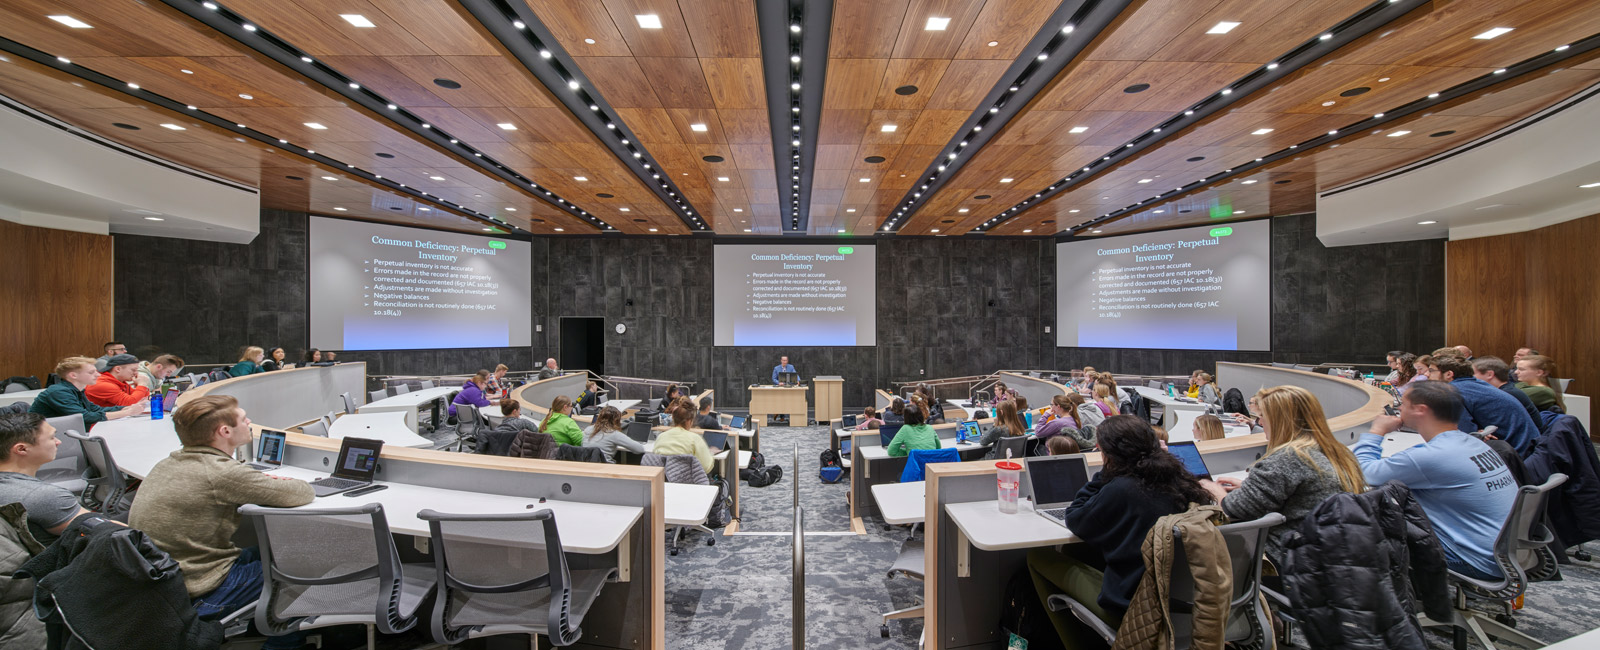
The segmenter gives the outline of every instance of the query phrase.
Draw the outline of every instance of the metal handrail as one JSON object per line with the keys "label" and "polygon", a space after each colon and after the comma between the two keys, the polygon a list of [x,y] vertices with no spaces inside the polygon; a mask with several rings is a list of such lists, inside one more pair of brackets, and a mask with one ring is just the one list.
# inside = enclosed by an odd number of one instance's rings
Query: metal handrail
{"label": "metal handrail", "polygon": [[796,480],[792,481],[795,506],[792,541],[792,556],[793,576],[791,600],[792,604],[792,650],[805,650],[805,576],[803,508],[799,504],[799,464],[798,441],[794,446],[794,473]]}

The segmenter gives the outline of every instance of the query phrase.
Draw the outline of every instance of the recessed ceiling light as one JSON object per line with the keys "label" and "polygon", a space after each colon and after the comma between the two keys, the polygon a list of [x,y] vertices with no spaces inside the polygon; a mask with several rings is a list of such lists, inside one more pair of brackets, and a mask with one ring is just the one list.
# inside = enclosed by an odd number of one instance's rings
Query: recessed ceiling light
{"label": "recessed ceiling light", "polygon": [[252,100],[254,96],[247,94],[242,93],[238,95],[239,98],[247,100]]}
{"label": "recessed ceiling light", "polygon": [[1431,220],[1422,221],[1418,222],[1418,225],[1432,225],[1437,223],[1437,221]]}
{"label": "recessed ceiling light", "polygon": [[581,182],[584,182],[588,180],[587,177],[581,176],[576,176],[575,175],[574,180]]}
{"label": "recessed ceiling light", "polygon": [[1156,214],[1163,214],[1164,212],[1164,210],[1154,210],[1153,213]]}
{"label": "recessed ceiling light", "polygon": [[1336,104],[1336,103],[1337,102],[1329,100],[1331,101],[1326,101],[1322,103],[1323,108],[1324,107],[1328,107],[1332,106]]}
{"label": "recessed ceiling light", "polygon": [[890,132],[894,132],[897,130],[897,126],[893,124],[884,124],[881,128],[881,132],[889,133]]}
{"label": "recessed ceiling light", "polygon": [[1253,184],[1257,183],[1259,181],[1252,179],[1248,180],[1242,181],[1242,184],[1246,185]]}
{"label": "recessed ceiling light", "polygon": [[941,31],[946,30],[950,21],[949,17],[929,17],[925,26],[925,31]]}
{"label": "recessed ceiling light", "polygon": [[662,24],[659,15],[655,14],[643,14],[634,16],[640,28],[647,29],[662,29]]}
{"label": "recessed ceiling light", "polygon": [[1597,183],[1592,183],[1578,186],[1581,188],[1587,189],[1592,188],[1600,187],[1600,182],[1595,182]]}
{"label": "recessed ceiling light", "polygon": [[486,232],[493,232],[495,229],[491,227],[486,227],[482,229],[482,230]]}
{"label": "recessed ceiling light", "polygon": [[1034,231],[1031,229],[1024,229],[1022,232],[1025,234],[1031,233]]}
{"label": "recessed ceiling light", "polygon": [[161,123],[160,126],[167,129],[175,131],[183,131],[187,129],[182,126],[176,124],[168,123]]}
{"label": "recessed ceiling light", "polygon": [[164,218],[151,216],[147,216],[143,219],[153,221],[164,221]]}
{"label": "recessed ceiling light", "polygon": [[858,210],[851,208],[853,209],[847,209],[846,212],[849,213],[854,213]]}
{"label": "recessed ceiling light", "polygon": [[623,207],[618,210],[621,212],[630,212],[631,210],[632,209],[625,207]]}
{"label": "recessed ceiling light", "polygon": [[361,28],[370,28],[375,27],[375,24],[361,14],[340,14],[340,17],[353,26]]}
{"label": "recessed ceiling light", "polygon": [[503,130],[512,131],[517,130],[517,126],[513,123],[506,122],[508,123],[497,123],[497,126]]}
{"label": "recessed ceiling light", "polygon": [[1076,126],[1069,129],[1069,133],[1076,134],[1083,133],[1087,131],[1089,127],[1083,126]]}
{"label": "recessed ceiling light", "polygon": [[1387,134],[1387,137],[1399,137],[1412,133],[1408,130],[1399,130]]}
{"label": "recessed ceiling light", "polygon": [[428,177],[432,180],[438,181],[442,181],[446,180],[446,178],[441,176],[430,176]]}
{"label": "recessed ceiling light", "polygon": [[591,38],[585,38],[584,41],[587,44],[595,44],[595,40]]}
{"label": "recessed ceiling light", "polygon": [[1014,181],[1014,179],[1013,178],[1005,177],[1006,178],[1002,178],[998,181],[1001,183],[1010,183]]}
{"label": "recessed ceiling light", "polygon": [[321,177],[323,180],[330,181],[336,181],[337,179],[336,177],[332,176],[323,176]]}
{"label": "recessed ceiling light", "polygon": [[347,209],[343,207],[334,207],[333,209],[336,211],[347,211]]}
{"label": "recessed ceiling light", "polygon": [[564,229],[560,227],[557,227],[553,229],[556,232],[564,232]]}
{"label": "recessed ceiling light", "polygon": [[1069,210],[1069,213],[1077,213],[1081,211],[1077,209],[1071,209],[1073,210]]}
{"label": "recessed ceiling light", "polygon": [[1252,135],[1264,135],[1270,133],[1275,130],[1271,128],[1261,128],[1252,132]]}
{"label": "recessed ceiling light", "polygon": [[1141,179],[1137,182],[1140,184],[1145,184],[1149,183],[1153,181],[1153,179],[1147,178],[1145,179]]}
{"label": "recessed ceiling light", "polygon": [[837,233],[843,234],[847,232],[847,230],[845,229],[838,229]]}
{"label": "recessed ceiling light", "polygon": [[1208,34],[1227,34],[1242,23],[1237,22],[1220,21],[1206,32]]}
{"label": "recessed ceiling light", "polygon": [[1099,234],[1103,231],[1097,229],[1090,232],[1093,234]]}
{"label": "recessed ceiling light", "polygon": [[185,74],[189,74],[191,75],[195,73],[191,70],[187,69],[180,69],[181,72]]}
{"label": "recessed ceiling light", "polygon": [[517,208],[511,207],[505,207],[504,210],[510,212],[515,212]]}
{"label": "recessed ceiling light", "polygon": [[66,26],[77,29],[82,29],[93,28],[89,24],[70,16],[64,15],[50,15],[48,18]]}
{"label": "recessed ceiling light", "polygon": [[1496,27],[1472,37],[1478,40],[1489,40],[1513,31],[1513,28],[1500,27]]}
{"label": "recessed ceiling light", "polygon": [[718,182],[727,182],[730,180],[729,177],[717,177]]}
{"label": "recessed ceiling light", "polygon": [[649,232],[656,232],[659,230],[658,229],[653,227],[648,229]]}
{"label": "recessed ceiling light", "polygon": [[691,130],[695,132],[704,132],[708,131],[707,125],[702,123],[696,123],[690,125]]}
{"label": "recessed ceiling light", "polygon": [[308,122],[303,125],[314,130],[325,130],[329,127],[316,122]]}
{"label": "recessed ceiling light", "polygon": [[940,232],[940,229],[931,229],[930,232],[936,233]]}
{"label": "recessed ceiling light", "polygon": [[865,183],[870,182],[871,178],[861,178],[860,177],[859,182]]}
{"label": "recessed ceiling light", "polygon": [[995,47],[999,45],[999,41],[991,41],[986,44],[990,47]]}

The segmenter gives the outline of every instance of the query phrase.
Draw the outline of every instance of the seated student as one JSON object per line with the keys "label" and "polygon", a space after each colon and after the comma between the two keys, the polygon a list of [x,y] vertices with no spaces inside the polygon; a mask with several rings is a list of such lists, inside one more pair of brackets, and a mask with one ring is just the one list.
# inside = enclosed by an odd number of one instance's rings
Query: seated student
{"label": "seated student", "polygon": [[1188,386],[1184,393],[1186,397],[1198,399],[1200,391],[1200,383],[1198,378],[1202,371],[1196,370],[1190,374]]}
{"label": "seated student", "polygon": [[1008,399],[1013,399],[1017,395],[1015,391],[1006,386],[1005,382],[996,382],[993,387],[993,395],[989,405],[996,406],[1000,403]]}
{"label": "seated student", "polygon": [[264,360],[261,365],[264,372],[269,372],[284,369],[291,366],[286,361],[286,354],[283,348],[279,347],[274,347],[267,350]]}
{"label": "seated student", "polygon": [[583,446],[599,448],[608,462],[615,462],[614,454],[617,449],[625,449],[636,454],[645,454],[644,444],[624,434],[621,422],[622,412],[614,407],[604,405],[595,416],[593,424],[583,432]]}
{"label": "seated student", "polygon": [[679,385],[670,383],[661,402],[663,413],[668,405],[675,404],[678,399],[685,397],[683,390]]}
{"label": "seated student", "polygon": [[700,399],[698,414],[695,423],[695,428],[703,430],[722,430],[725,428],[720,422],[718,414],[712,411],[713,403],[713,398],[709,395]]}
{"label": "seated student", "polygon": [[1206,414],[1197,417],[1193,425],[1193,440],[1198,441],[1219,440],[1225,438],[1226,434],[1221,419],[1214,415]]}
{"label": "seated student", "polygon": [[879,418],[876,408],[872,406],[865,406],[862,416],[857,423],[856,430],[860,431],[871,430],[875,430],[881,427],[883,420]]}
{"label": "seated student", "polygon": [[1401,396],[1414,383],[1418,381],[1426,381],[1427,377],[1426,370],[1426,364],[1419,364],[1419,357],[1409,353],[1402,353],[1396,360],[1396,369],[1393,375],[1395,379],[1389,383]]}
{"label": "seated student", "polygon": [[[183,447],[157,463],[144,480],[129,514],[129,525],[143,531],[153,543],[177,561],[199,616],[209,618],[225,615],[261,597],[263,570],[258,547],[239,548],[232,542],[241,518],[237,511],[241,505],[254,504],[272,507],[295,507],[312,503],[315,490],[305,481],[268,475],[233,459],[235,449],[250,442],[252,435],[249,419],[233,397],[207,395],[190,400],[174,412],[172,421]],[[263,648],[299,648],[303,643],[303,633],[269,638]]]}
{"label": "seated student", "polygon": [[1392,370],[1383,380],[1383,381],[1397,387],[1402,384],[1399,380],[1401,375],[1400,368],[1402,367],[1400,359],[1407,354],[1403,351],[1389,351],[1386,355],[1387,366]]}
{"label": "seated student", "polygon": [[509,367],[504,364],[497,364],[486,385],[487,392],[492,395],[503,395],[508,388],[508,383],[504,379]]}
{"label": "seated student", "polygon": [[124,344],[120,342],[112,341],[104,344],[103,348],[104,352],[103,356],[96,359],[93,362],[97,371],[104,372],[106,367],[105,363],[112,357],[119,354],[127,354],[128,350]]}
{"label": "seated student", "polygon": [[500,423],[495,427],[495,431],[505,431],[514,434],[519,433],[523,430],[538,429],[538,423],[531,419],[525,417],[519,401],[513,398],[506,397],[497,401],[502,415]]}
{"label": "seated student", "polygon": [[1532,354],[1517,361],[1517,388],[1521,389],[1540,411],[1559,409],[1565,412],[1564,398],[1551,382],[1551,378],[1557,370],[1553,359],[1544,355]]}
{"label": "seated student", "polygon": [[322,352],[316,348],[311,348],[304,353],[303,362],[307,365],[322,363],[324,362]]}
{"label": "seated student", "polygon": [[599,404],[599,395],[600,391],[598,383],[591,380],[586,383],[585,390],[581,392],[577,400],[578,408],[583,409],[593,407]]}
{"label": "seated student", "polygon": [[556,360],[552,358],[547,358],[544,365],[541,369],[537,376],[539,381],[556,377],[562,374]]}
{"label": "seated student", "polygon": [[[1002,438],[1020,436],[1026,436],[1027,427],[1018,413],[1016,401],[1012,400],[1002,401],[997,407],[993,425],[979,440],[980,445],[988,445],[989,449],[984,458],[989,459],[1002,458],[998,450],[997,442]],[[896,440],[900,439],[897,433]]]}
{"label": "seated student", "polygon": [[892,400],[889,408],[882,413],[882,420],[885,425],[891,425],[904,424],[904,412],[906,405],[905,401],[901,398],[896,397]]}
{"label": "seated student", "polygon": [[[1029,550],[1028,568],[1041,602],[1053,593],[1065,593],[1082,603],[1113,628],[1117,628],[1145,571],[1142,548],[1150,528],[1163,516],[1185,512],[1191,502],[1206,504],[1212,499],[1178,458],[1163,450],[1149,423],[1134,415],[1109,417],[1097,430],[1103,466],[1067,509],[1066,524],[1083,542]],[[1101,638],[1082,625],[1070,611],[1046,612],[1066,648],[1099,647]]]}
{"label": "seated student", "polygon": [[1046,441],[1046,448],[1049,455],[1063,455],[1081,453],[1081,449],[1077,442],[1069,436],[1057,436]]}
{"label": "seated student", "polygon": [[944,409],[933,396],[931,390],[924,384],[916,386],[915,394],[921,396],[929,415],[928,424],[941,424],[945,422],[944,413]]}
{"label": "seated student", "polygon": [[46,388],[35,398],[28,410],[48,418],[79,414],[83,416],[85,428],[90,428],[102,421],[138,415],[144,412],[148,402],[142,401],[126,407],[101,407],[90,402],[83,390],[95,382],[99,374],[94,367],[94,360],[84,357],[69,357],[59,363],[55,369],[55,374],[61,381]]}
{"label": "seated student", "polygon": [[140,387],[135,388],[131,383],[137,373],[138,360],[132,354],[120,354],[112,357],[106,364],[107,370],[99,374],[94,384],[85,388],[85,395],[90,402],[100,407],[118,407],[129,406],[149,399],[150,390]]}
{"label": "seated student", "polygon": [[932,427],[926,424],[926,416],[920,407],[913,404],[905,406],[904,411],[905,422],[892,439],[886,450],[889,457],[908,457],[910,450],[925,449],[939,449],[941,444],[937,434]]}
{"label": "seated student", "polygon": [[264,370],[260,365],[264,358],[264,350],[257,346],[250,346],[245,348],[238,362],[228,370],[228,374],[233,377],[237,377],[264,372]]}
{"label": "seated student", "polygon": [[1493,386],[1474,378],[1472,364],[1454,348],[1442,348],[1431,354],[1430,380],[1450,382],[1459,392],[1464,407],[1457,423],[1464,430],[1477,431],[1492,425],[1497,427],[1494,437],[1508,442],[1524,458],[1531,452],[1540,434],[1537,426],[1516,400]]}
{"label": "seated student", "polygon": [[1109,383],[1101,382],[1096,384],[1094,388],[1092,404],[1098,408],[1104,416],[1108,418],[1119,414],[1119,402],[1117,398],[1115,389]]}
{"label": "seated student", "polygon": [[1222,399],[1213,378],[1209,373],[1201,372],[1197,372],[1194,379],[1198,382],[1196,387],[1197,393],[1196,397],[1202,402],[1220,407]]}
{"label": "seated student", "polygon": [[1360,493],[1367,489],[1363,473],[1353,453],[1333,436],[1320,402],[1311,392],[1296,386],[1280,386],[1262,389],[1254,397],[1267,436],[1267,451],[1251,468],[1245,479],[1224,477],[1202,483],[1233,521],[1251,521],[1273,512],[1284,514],[1285,522],[1269,530],[1265,554],[1276,566],[1285,566],[1285,542],[1290,532],[1298,529],[1302,520],[1327,498],[1341,492]]}
{"label": "seated student", "polygon": [[581,429],[571,417],[574,410],[574,405],[572,399],[564,395],[557,395],[552,402],[549,413],[540,424],[539,430],[552,436],[555,441],[563,445],[582,446],[583,442],[583,434]]}
{"label": "seated student", "polygon": [[537,424],[523,417],[519,401],[512,398],[502,398],[498,404],[503,418],[493,429],[478,435],[477,445],[478,453],[490,455],[509,455],[511,445],[523,431],[537,430]]}
{"label": "seated student", "polygon": [[673,426],[658,436],[654,445],[653,452],[662,455],[691,455],[697,458],[705,470],[710,473],[714,466],[714,457],[702,434],[691,430],[697,413],[687,398],[682,398],[672,404],[669,410]]}
{"label": "seated student", "polygon": [[1052,416],[1043,425],[1036,427],[1036,438],[1041,441],[1045,441],[1061,433],[1063,429],[1070,428],[1076,429],[1080,428],[1076,417],[1076,405],[1084,402],[1083,398],[1076,393],[1052,396],[1049,409]]}
{"label": "seated student", "polygon": [[135,376],[135,381],[138,386],[144,388],[153,393],[158,390],[165,381],[179,372],[184,365],[184,361],[175,355],[163,354],[148,362],[141,363]]}
{"label": "seated student", "polygon": [[1510,381],[1511,375],[1509,366],[1500,358],[1493,356],[1477,357],[1472,361],[1474,377],[1499,389],[1517,400],[1543,434],[1547,429],[1544,419],[1536,406],[1526,393]]}
{"label": "seated student", "polygon": [[486,390],[489,374],[487,370],[480,369],[462,385],[462,389],[452,400],[448,408],[449,417],[457,417],[457,405],[466,404],[482,409],[492,405],[486,395]]}
{"label": "seated student", "polygon": [[0,503],[21,503],[26,511],[28,526],[34,538],[42,544],[49,545],[79,516],[90,511],[81,507],[78,498],[65,488],[38,480],[35,475],[42,466],[55,460],[60,442],[57,432],[41,415],[34,413],[0,415]]}
{"label": "seated student", "polygon": [[[1442,546],[1448,566],[1456,572],[1490,581],[1502,575],[1493,557],[1495,543],[1515,500],[1518,484],[1498,454],[1485,443],[1457,427],[1466,406],[1454,382],[1430,381],[1415,385],[1402,399],[1399,416],[1379,416],[1352,449],[1369,484],[1377,485],[1396,479],[1406,484],[1427,515]],[[1426,443],[1399,452],[1388,458],[1382,458],[1383,436],[1398,430],[1403,423],[1417,430]]]}

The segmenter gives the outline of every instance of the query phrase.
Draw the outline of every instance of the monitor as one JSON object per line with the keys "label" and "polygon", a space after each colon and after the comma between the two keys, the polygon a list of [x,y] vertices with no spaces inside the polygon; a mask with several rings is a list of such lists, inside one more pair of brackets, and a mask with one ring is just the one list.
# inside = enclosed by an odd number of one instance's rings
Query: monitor
{"label": "monitor", "polygon": [[1026,459],[1027,474],[1036,508],[1061,507],[1071,503],[1082,488],[1089,483],[1088,467],[1084,454],[1068,454],[1059,456],[1031,457]]}
{"label": "monitor", "polygon": [[897,424],[892,425],[886,425],[880,428],[880,437],[881,445],[887,449],[895,436],[903,425]]}
{"label": "monitor", "polygon": [[779,376],[780,384],[789,385],[795,385],[799,383],[799,376],[797,372],[782,372]]}
{"label": "monitor", "polygon": [[1181,460],[1188,471],[1199,479],[1210,479],[1211,475],[1205,463],[1202,455],[1193,441],[1182,441],[1168,443],[1168,451]]}

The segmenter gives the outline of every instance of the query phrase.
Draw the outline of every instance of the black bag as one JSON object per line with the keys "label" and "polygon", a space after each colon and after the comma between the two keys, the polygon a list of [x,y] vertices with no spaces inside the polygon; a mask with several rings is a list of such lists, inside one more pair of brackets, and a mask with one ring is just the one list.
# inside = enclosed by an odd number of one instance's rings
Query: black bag
{"label": "black bag", "polygon": [[1003,633],[1000,642],[1008,644],[1010,633],[1026,640],[1028,650],[1059,650],[1063,647],[1056,631],[1048,617],[1044,606],[1039,599],[1028,568],[1024,567],[1015,573],[1009,580],[1003,593],[1000,627]]}
{"label": "black bag", "polygon": [[834,467],[840,466],[840,459],[838,453],[832,449],[827,449],[821,452],[819,459],[819,466],[823,468]]}
{"label": "black bag", "polygon": [[7,385],[14,383],[18,383],[24,385],[30,390],[39,390],[40,386],[37,378],[33,376],[13,376],[0,383],[0,389],[2,389]]}
{"label": "black bag", "polygon": [[711,484],[718,488],[718,494],[707,517],[706,526],[714,529],[723,528],[731,522],[731,501],[728,484],[722,477],[711,478]]}
{"label": "black bag", "polygon": [[783,472],[781,466],[774,465],[757,469],[750,469],[741,471],[741,474],[748,472],[747,484],[751,487],[766,487],[776,483],[781,480]]}
{"label": "black bag", "polygon": [[751,470],[755,470],[765,467],[766,465],[763,455],[759,452],[752,452],[750,460],[747,467]]}
{"label": "black bag", "polygon": [[1241,391],[1236,388],[1230,388],[1224,394],[1222,407],[1224,412],[1238,414],[1249,415],[1247,406]]}

